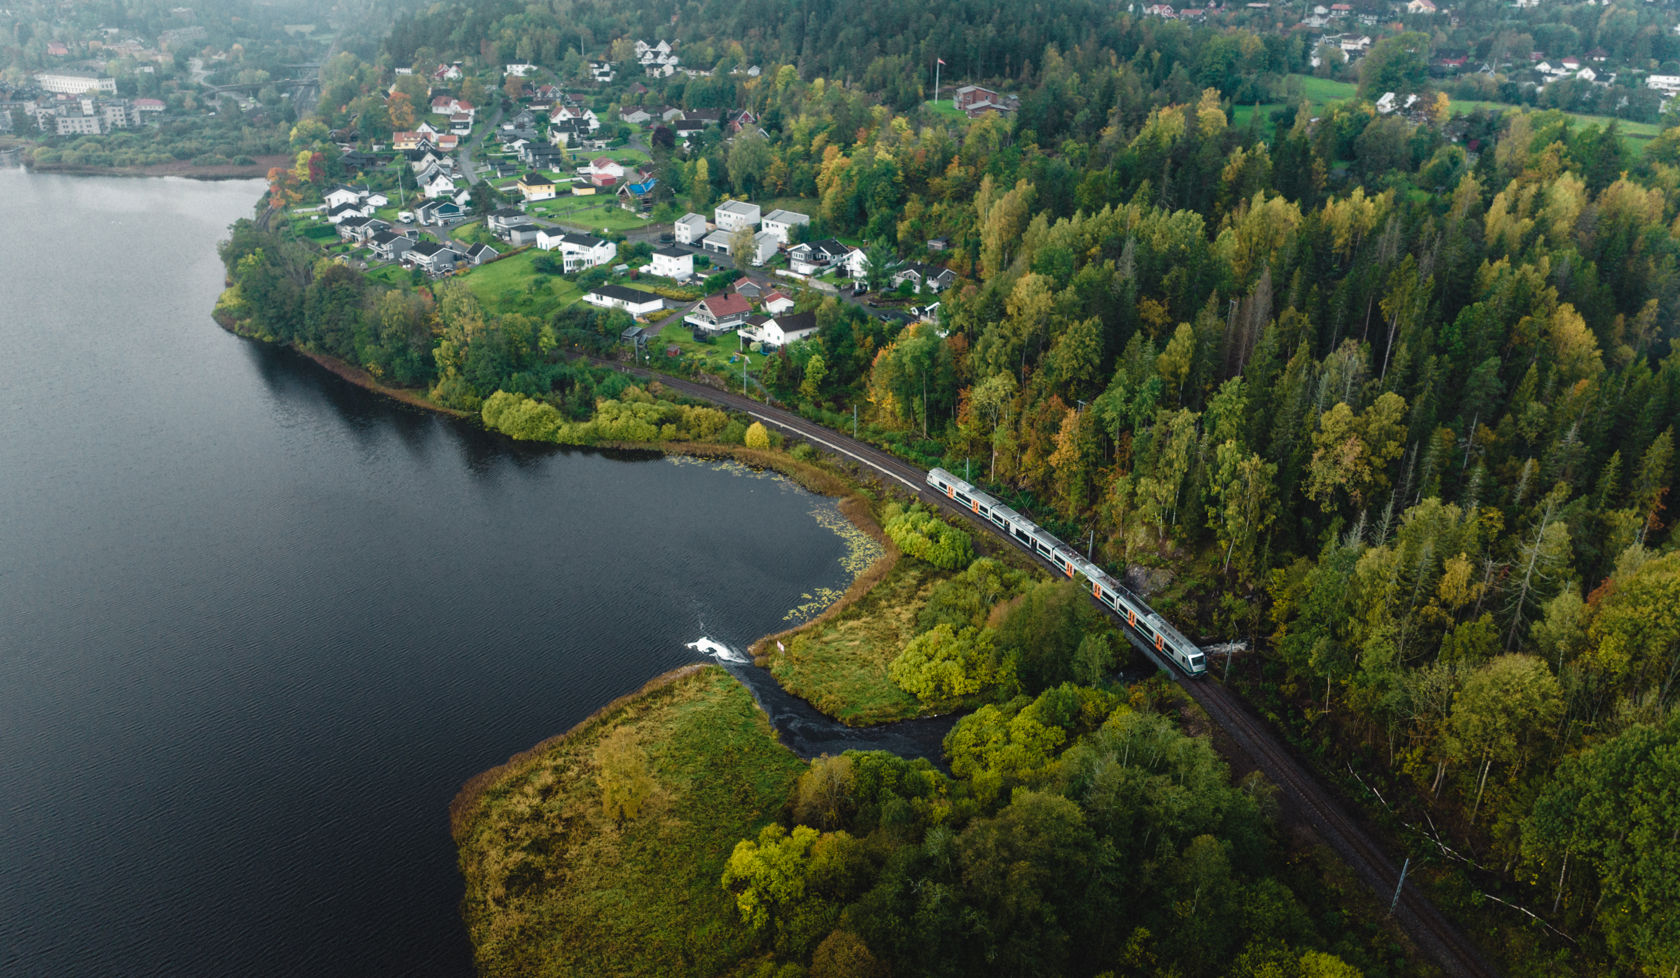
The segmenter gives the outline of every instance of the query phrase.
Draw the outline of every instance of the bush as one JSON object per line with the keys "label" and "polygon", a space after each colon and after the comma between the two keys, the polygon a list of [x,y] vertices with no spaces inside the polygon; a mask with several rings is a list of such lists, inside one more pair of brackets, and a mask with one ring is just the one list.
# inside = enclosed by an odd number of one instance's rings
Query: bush
{"label": "bush", "polygon": [[941,624],[912,639],[888,667],[889,676],[895,684],[934,709],[951,709],[966,699],[989,689],[1008,684],[1013,676],[1006,666],[1001,668],[994,653],[991,632],[967,626],[959,631],[949,624]]}
{"label": "bush", "polygon": [[927,509],[918,506],[905,510],[895,505],[888,508],[884,529],[891,540],[905,553],[945,570],[961,570],[973,561],[972,539],[964,532],[944,522]]}
{"label": "bush", "polygon": [[762,423],[755,421],[744,432],[744,444],[747,448],[764,450],[770,447],[769,433]]}

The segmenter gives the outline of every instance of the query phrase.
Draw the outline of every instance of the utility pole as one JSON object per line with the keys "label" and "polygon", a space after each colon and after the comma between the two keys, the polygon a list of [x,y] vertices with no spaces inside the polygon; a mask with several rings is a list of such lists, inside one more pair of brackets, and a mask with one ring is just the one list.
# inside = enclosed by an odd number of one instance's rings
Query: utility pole
{"label": "utility pole", "polygon": [[857,406],[854,402],[853,411],[853,435],[854,441],[857,437],[858,420],[857,413]]}
{"label": "utility pole", "polygon": [[1389,915],[1392,916],[1396,908],[1400,895],[1409,867],[1409,856],[1404,863],[1389,910]]}

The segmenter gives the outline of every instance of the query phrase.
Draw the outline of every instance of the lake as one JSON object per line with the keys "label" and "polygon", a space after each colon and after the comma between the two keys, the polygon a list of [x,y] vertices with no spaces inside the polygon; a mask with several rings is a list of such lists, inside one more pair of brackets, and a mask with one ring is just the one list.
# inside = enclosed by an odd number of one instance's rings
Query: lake
{"label": "lake", "polygon": [[784,615],[819,589],[846,587],[834,504],[776,478],[711,464],[519,447],[467,425],[399,406],[343,383],[297,355],[231,337],[208,318],[223,275],[213,247],[233,219],[250,214],[262,184],[38,176],[0,171],[0,408],[7,420],[0,456],[0,974],[17,975],[470,975],[446,806],[465,779],[558,732],[667,669],[706,657],[684,646],[704,634],[736,647],[786,626]]}

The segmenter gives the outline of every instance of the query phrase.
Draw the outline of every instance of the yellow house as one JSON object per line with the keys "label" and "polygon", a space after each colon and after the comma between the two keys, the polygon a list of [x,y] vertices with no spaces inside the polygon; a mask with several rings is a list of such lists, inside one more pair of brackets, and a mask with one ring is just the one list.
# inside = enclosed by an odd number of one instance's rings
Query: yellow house
{"label": "yellow house", "polygon": [[527,202],[551,199],[557,195],[557,190],[553,181],[533,170],[518,179],[517,187]]}

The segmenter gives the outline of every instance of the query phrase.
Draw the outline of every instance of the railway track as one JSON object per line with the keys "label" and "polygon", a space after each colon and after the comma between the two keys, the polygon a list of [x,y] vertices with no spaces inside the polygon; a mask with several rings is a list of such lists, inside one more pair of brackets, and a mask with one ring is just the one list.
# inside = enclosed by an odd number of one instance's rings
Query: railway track
{"label": "railway track", "polygon": [[[1308,824],[1383,902],[1391,899],[1399,880],[1399,868],[1363,825],[1350,816],[1346,807],[1298,761],[1282,741],[1229,689],[1210,677],[1187,681],[1143,642],[1132,643],[1178,680],[1208,715],[1280,790],[1286,808]],[[882,475],[912,495],[964,517],[989,532],[1003,536],[996,526],[928,489],[925,471],[876,448],[759,401],[686,380],[631,368],[631,374],[652,379],[689,396],[719,404],[850,459]],[[1500,974],[1483,953],[1416,888],[1402,888],[1393,914],[1400,927],[1425,955],[1451,978],[1499,978]]]}

